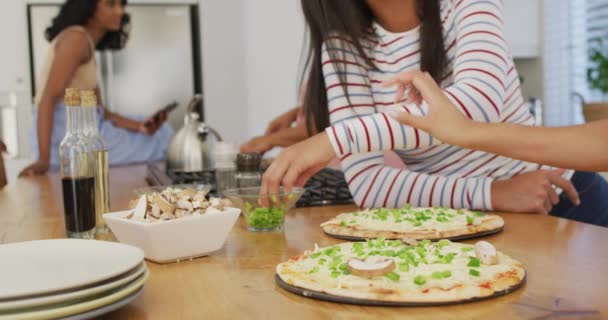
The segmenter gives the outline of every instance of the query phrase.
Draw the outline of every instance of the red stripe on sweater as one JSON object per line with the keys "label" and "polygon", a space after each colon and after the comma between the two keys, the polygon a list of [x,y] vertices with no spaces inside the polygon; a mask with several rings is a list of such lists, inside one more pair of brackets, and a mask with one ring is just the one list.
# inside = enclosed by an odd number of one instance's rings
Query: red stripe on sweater
{"label": "red stripe on sweater", "polygon": [[373,164],[371,165],[370,165],[361,170],[350,179],[347,183],[349,185],[360,175],[364,172],[370,169],[371,168],[381,165],[379,164]]}
{"label": "red stripe on sweater", "polygon": [[438,169],[429,172],[429,174],[434,174],[439,172],[459,162],[474,152],[472,149],[471,151],[470,151],[458,159],[451,162]]}
{"label": "red stripe on sweater", "polygon": [[332,132],[334,136],[335,140],[337,143],[339,148],[340,154],[343,154],[343,149],[337,135],[336,131],[335,126],[330,127],[332,128]]}
{"label": "red stripe on sweater", "polygon": [[353,105],[348,105],[335,108],[330,111],[330,114],[332,114],[335,112],[340,111],[346,109],[356,108],[361,107],[369,107],[373,108],[375,106],[372,104],[351,104]]}
{"label": "red stripe on sweater", "polygon": [[459,70],[458,70],[455,75],[457,77],[460,73],[468,71],[472,71],[479,72],[486,74],[496,79],[503,89],[504,89],[504,84],[501,79],[492,73],[488,71],[482,69],[474,68],[467,68]]}
{"label": "red stripe on sweater", "polygon": [[457,59],[461,58],[464,55],[474,53],[484,53],[489,54],[495,56],[505,63],[507,63],[507,62],[503,56],[495,52],[490,50],[480,49],[471,49],[473,50],[468,50],[459,54],[456,58]]}
{"label": "red stripe on sweater", "polygon": [[498,21],[502,24],[503,22],[500,17],[493,13],[488,11],[478,11],[466,15],[459,20],[459,24],[466,20],[468,18],[478,15],[486,15],[494,17]]}
{"label": "red stripe on sweater", "polygon": [[473,119],[472,115],[470,113],[463,103],[453,94],[450,91],[444,90],[444,92],[451,96],[454,100],[456,100],[459,105],[469,119]]}
{"label": "red stripe on sweater", "polygon": [[383,207],[385,207],[387,206],[387,202],[390,195],[392,191],[392,189],[397,180],[399,176],[403,171],[400,170],[395,176],[392,181],[389,188],[384,200],[383,205]]}
{"label": "red stripe on sweater", "polygon": [[466,177],[472,174],[476,171],[498,157],[498,155],[495,155],[489,159],[473,169],[467,173],[462,176],[462,177]]}
{"label": "red stripe on sweater", "polygon": [[382,167],[381,169],[377,171],[377,172],[374,176],[372,181],[361,203],[363,205],[364,205],[369,194],[374,185],[376,180],[379,175],[379,174],[382,170]]}
{"label": "red stripe on sweater", "polygon": [[456,186],[458,182],[458,180],[455,180],[451,191],[450,202],[450,207],[453,208],[454,208],[454,199]]}
{"label": "red stripe on sweater", "polygon": [[401,37],[399,37],[391,41],[386,43],[380,44],[381,47],[385,47],[390,45],[404,38],[403,37],[402,35]]}
{"label": "red stripe on sweater", "polygon": [[494,36],[504,41],[504,38],[500,35],[496,33],[489,31],[481,30],[477,30],[479,31],[472,31],[465,34],[461,36],[458,40],[460,41],[464,38],[471,35],[478,34],[489,34]]}
{"label": "red stripe on sweater", "polygon": [[433,206],[432,202],[435,188],[438,181],[440,177],[441,176],[437,176],[435,181],[434,182],[432,186],[430,195],[429,200],[429,207],[431,207]]}
{"label": "red stripe on sweater", "polygon": [[481,90],[474,86],[468,83],[465,84],[467,85],[476,91],[480,94],[491,104],[495,111],[498,117],[499,115],[500,117],[500,112],[497,106],[491,98],[485,93]]}
{"label": "red stripe on sweater", "polygon": [[382,115],[384,119],[388,129],[390,137],[390,143],[391,147],[390,150],[394,150],[395,146],[394,145],[394,137],[392,129],[390,124],[388,118],[385,113],[382,113]]}
{"label": "red stripe on sweater", "polygon": [[360,118],[357,119],[362,123],[362,124],[364,128],[365,132],[368,149],[368,152],[372,151],[371,150],[371,144],[369,132],[367,126],[364,121]]}
{"label": "red stripe on sweater", "polygon": [[415,178],[410,188],[407,199],[407,203],[410,203],[411,197],[415,186],[417,181],[420,176],[418,173]]}
{"label": "red stripe on sweater", "polygon": [[382,64],[390,65],[394,65],[403,60],[407,58],[417,54],[420,53],[420,50],[416,50],[416,51],[409,53],[393,61],[380,60],[372,58],[371,60],[377,63]]}
{"label": "red stripe on sweater", "polygon": [[369,87],[371,86],[367,84],[353,83],[336,83],[327,87],[326,90],[327,91],[336,87],[348,86],[359,87]]}

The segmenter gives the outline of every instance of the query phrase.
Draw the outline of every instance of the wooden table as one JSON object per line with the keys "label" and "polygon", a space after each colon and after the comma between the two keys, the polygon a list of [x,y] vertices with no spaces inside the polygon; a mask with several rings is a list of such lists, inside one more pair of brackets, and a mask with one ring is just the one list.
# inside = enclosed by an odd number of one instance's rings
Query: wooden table
{"label": "wooden table", "polygon": [[[507,224],[503,233],[485,238],[506,253],[522,261],[528,272],[528,280],[524,287],[506,296],[495,299],[460,305],[419,308],[397,308],[363,307],[312,300],[285,292],[274,283],[273,277],[276,264],[317,244],[324,246],[340,242],[323,235],[318,225],[337,213],[354,208],[349,206],[296,209],[287,216],[285,233],[252,233],[245,230],[244,221],[239,221],[230,234],[226,244],[221,250],[208,257],[164,265],[147,262],[152,273],[142,296],[128,306],[109,315],[107,319],[361,319],[377,318],[440,319],[608,319],[608,229],[540,215],[501,214]],[[42,177],[23,179],[0,191],[0,243],[64,237],[61,191],[57,174]],[[131,189],[145,185],[143,166],[111,169],[111,186],[112,208],[116,210],[123,209],[132,196]]]}

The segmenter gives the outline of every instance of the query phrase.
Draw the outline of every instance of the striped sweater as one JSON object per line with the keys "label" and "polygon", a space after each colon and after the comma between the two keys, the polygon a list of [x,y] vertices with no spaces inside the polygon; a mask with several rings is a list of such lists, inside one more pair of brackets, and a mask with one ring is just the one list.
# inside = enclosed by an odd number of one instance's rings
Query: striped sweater
{"label": "striped sweater", "polygon": [[[492,210],[491,183],[496,179],[506,179],[522,173],[547,167],[445,144],[422,131],[401,125],[385,113],[394,110],[419,113],[426,108],[423,102],[421,108],[401,102],[394,104],[395,88],[382,88],[382,82],[401,72],[420,69],[419,28],[401,33],[392,33],[385,30],[378,24],[374,24],[375,37],[362,39],[365,53],[378,69],[369,68],[346,39],[336,34],[326,40],[322,54],[322,60],[331,124],[326,130],[334,149],[339,156],[351,192],[357,204],[362,207],[400,207],[407,203],[417,206],[443,206],[484,210]],[[533,118],[521,93],[519,78],[503,34],[502,2],[498,0],[441,0],[441,7],[445,46],[449,65],[442,86],[446,94],[465,116],[476,121],[491,122],[504,122],[533,125]],[[407,165],[407,171],[384,166],[383,151],[394,150]]]}

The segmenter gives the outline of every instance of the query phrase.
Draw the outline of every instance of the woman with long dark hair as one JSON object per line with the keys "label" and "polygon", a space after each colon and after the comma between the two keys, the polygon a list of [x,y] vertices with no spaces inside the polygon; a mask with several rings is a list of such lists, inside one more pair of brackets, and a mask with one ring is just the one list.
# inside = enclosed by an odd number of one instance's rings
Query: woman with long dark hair
{"label": "woman with long dark hair", "polygon": [[[44,174],[49,168],[58,166],[58,146],[65,133],[65,107],[63,103],[63,95],[66,88],[70,87],[97,91],[98,100],[99,96],[95,50],[120,50],[125,46],[130,28],[129,17],[124,10],[127,0],[67,0],[62,6],[59,13],[53,20],[45,35],[50,44],[46,64],[37,82],[40,89],[35,97],[36,113],[36,132],[33,136],[33,148],[38,160],[23,170],[21,176]],[[100,111],[103,115],[99,124],[100,132],[108,143],[110,164],[138,162],[163,158],[173,130],[165,123],[166,113],[157,120],[153,119],[142,121],[132,120],[109,111],[100,106]]]}
{"label": "woman with long dark hair", "polygon": [[[413,104],[394,100],[396,88],[386,88],[381,84],[400,73],[413,70],[425,71],[440,84],[444,92],[467,118],[485,122],[503,122],[532,125],[533,118],[521,93],[518,75],[505,40],[502,0],[301,0],[310,36],[310,46],[304,104],[309,130],[317,134],[311,138],[284,150],[264,175],[262,193],[276,192],[281,183],[288,189],[302,183],[335,156],[339,157],[351,192],[357,204],[362,207],[400,207],[407,203],[417,206],[443,206],[497,211],[550,213],[592,223],[602,224],[608,208],[608,194],[584,200],[595,203],[599,212],[576,210],[578,199],[570,178],[591,189],[599,187],[597,176],[584,176],[569,170],[557,170],[544,166],[445,144],[422,131],[399,123],[389,116],[386,112],[403,111],[416,114],[427,109],[424,102],[419,108]],[[407,165],[405,171],[384,165],[382,153],[393,149]],[[560,199],[556,186],[565,190],[572,200]]]}

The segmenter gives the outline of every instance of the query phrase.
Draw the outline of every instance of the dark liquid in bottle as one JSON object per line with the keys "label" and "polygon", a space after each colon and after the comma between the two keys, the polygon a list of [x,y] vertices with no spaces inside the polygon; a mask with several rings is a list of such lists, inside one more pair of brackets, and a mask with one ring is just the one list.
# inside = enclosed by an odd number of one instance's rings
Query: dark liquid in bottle
{"label": "dark liquid in bottle", "polygon": [[71,232],[81,232],[88,231],[94,228],[96,224],[95,209],[95,182],[94,177],[87,177],[69,178],[62,178],[62,184],[64,203],[66,229]]}

